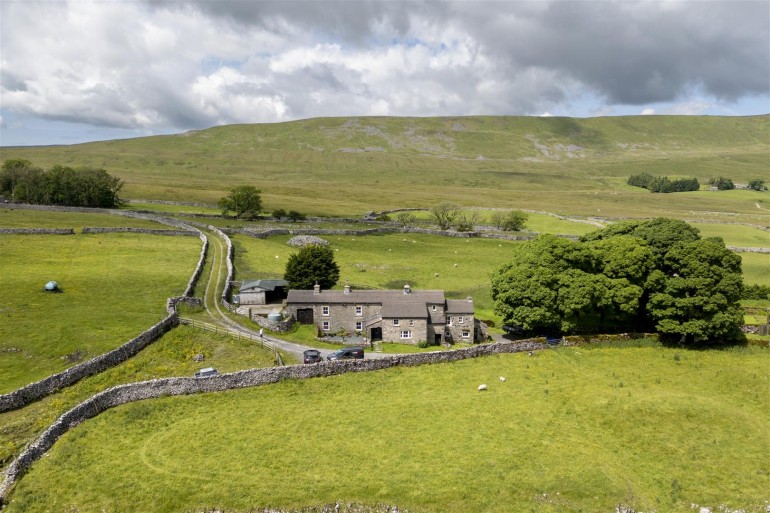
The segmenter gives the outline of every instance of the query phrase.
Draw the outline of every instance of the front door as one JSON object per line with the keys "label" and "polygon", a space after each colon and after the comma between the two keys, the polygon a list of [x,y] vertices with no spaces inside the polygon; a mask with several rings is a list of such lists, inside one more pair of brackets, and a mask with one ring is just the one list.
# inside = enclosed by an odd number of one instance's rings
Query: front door
{"label": "front door", "polygon": [[300,324],[311,325],[314,323],[313,308],[307,309],[297,309],[297,320]]}
{"label": "front door", "polygon": [[372,328],[371,329],[371,333],[370,340],[373,341],[381,341],[382,339],[382,328],[380,327],[374,327]]}

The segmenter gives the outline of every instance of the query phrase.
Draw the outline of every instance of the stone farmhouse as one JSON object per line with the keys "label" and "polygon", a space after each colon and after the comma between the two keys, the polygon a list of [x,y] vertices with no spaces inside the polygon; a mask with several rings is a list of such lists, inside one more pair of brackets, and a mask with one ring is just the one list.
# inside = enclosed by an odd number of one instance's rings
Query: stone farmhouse
{"label": "stone farmhouse", "polygon": [[473,302],[471,298],[464,300],[447,300],[441,290],[412,290],[408,284],[401,290],[353,290],[347,285],[341,290],[321,290],[317,284],[313,290],[289,290],[285,311],[303,324],[313,324],[323,333],[333,334],[343,331],[352,334],[359,334],[372,341],[396,342],[416,345],[420,342],[436,343],[473,342],[475,337],[475,322]]}

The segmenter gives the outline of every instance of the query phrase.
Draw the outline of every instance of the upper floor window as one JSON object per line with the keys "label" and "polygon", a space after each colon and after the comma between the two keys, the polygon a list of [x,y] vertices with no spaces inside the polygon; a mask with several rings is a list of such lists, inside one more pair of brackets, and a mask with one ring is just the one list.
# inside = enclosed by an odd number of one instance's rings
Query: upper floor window
{"label": "upper floor window", "polygon": [[464,318],[463,316],[459,316],[458,319],[458,324],[463,324],[464,322]]}
{"label": "upper floor window", "polygon": [[393,319],[393,326],[399,326],[400,324],[400,320],[398,319]]}
{"label": "upper floor window", "polygon": [[331,313],[330,312],[329,306],[322,306],[322,314],[323,316],[327,316]]}
{"label": "upper floor window", "polygon": [[358,316],[362,316],[363,312],[363,307],[360,305],[356,305],[355,308],[355,315]]}

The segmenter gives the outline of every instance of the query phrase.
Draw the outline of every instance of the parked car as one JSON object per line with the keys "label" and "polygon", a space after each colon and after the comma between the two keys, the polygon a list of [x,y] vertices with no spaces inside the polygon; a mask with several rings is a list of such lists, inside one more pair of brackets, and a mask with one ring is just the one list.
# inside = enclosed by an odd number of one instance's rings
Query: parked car
{"label": "parked car", "polygon": [[520,326],[513,324],[503,324],[502,328],[507,334],[512,335],[521,335],[524,333],[524,329]]}
{"label": "parked car", "polygon": [[305,364],[309,364],[316,363],[323,361],[323,358],[319,350],[310,349],[312,350],[307,350],[303,352],[303,360]]}
{"label": "parked car", "polygon": [[199,378],[214,376],[219,374],[218,370],[214,368],[210,367],[205,368],[198,370],[200,371],[195,372],[194,377]]}
{"label": "parked car", "polygon": [[364,359],[364,352],[363,348],[359,347],[348,347],[344,348],[335,351],[328,356],[327,355],[327,360],[331,361],[349,359]]}

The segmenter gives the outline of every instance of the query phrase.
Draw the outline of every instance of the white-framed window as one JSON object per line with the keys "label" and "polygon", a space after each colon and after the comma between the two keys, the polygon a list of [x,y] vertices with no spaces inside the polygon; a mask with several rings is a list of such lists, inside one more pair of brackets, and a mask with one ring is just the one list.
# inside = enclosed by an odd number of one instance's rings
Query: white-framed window
{"label": "white-framed window", "polygon": [[329,316],[330,314],[330,309],[328,305],[325,305],[321,307],[322,311],[323,312],[321,312],[323,316]]}
{"label": "white-framed window", "polygon": [[363,323],[359,321],[360,322],[356,322],[355,326],[355,330],[357,331],[361,331],[363,328]]}
{"label": "white-framed window", "polygon": [[463,324],[464,322],[464,318],[463,316],[459,316],[458,319],[458,324]]}
{"label": "white-framed window", "polygon": [[328,321],[323,321],[322,324],[322,330],[325,331],[329,331],[330,329],[330,322]]}
{"label": "white-framed window", "polygon": [[363,314],[363,307],[360,305],[356,305],[355,308],[355,316],[362,316]]}
{"label": "white-framed window", "polygon": [[414,326],[414,320],[409,320],[409,326],[412,327]]}
{"label": "white-framed window", "polygon": [[470,332],[468,330],[464,330],[463,332],[462,330],[462,337],[463,339],[467,339],[470,338]]}
{"label": "white-framed window", "polygon": [[453,320],[452,316],[447,316],[447,325],[452,326],[453,324]]}
{"label": "white-framed window", "polygon": [[400,338],[403,339],[411,339],[412,337],[412,331],[410,330],[402,330],[400,333]]}
{"label": "white-framed window", "polygon": [[393,326],[399,326],[400,324],[400,320],[398,319],[393,319]]}

